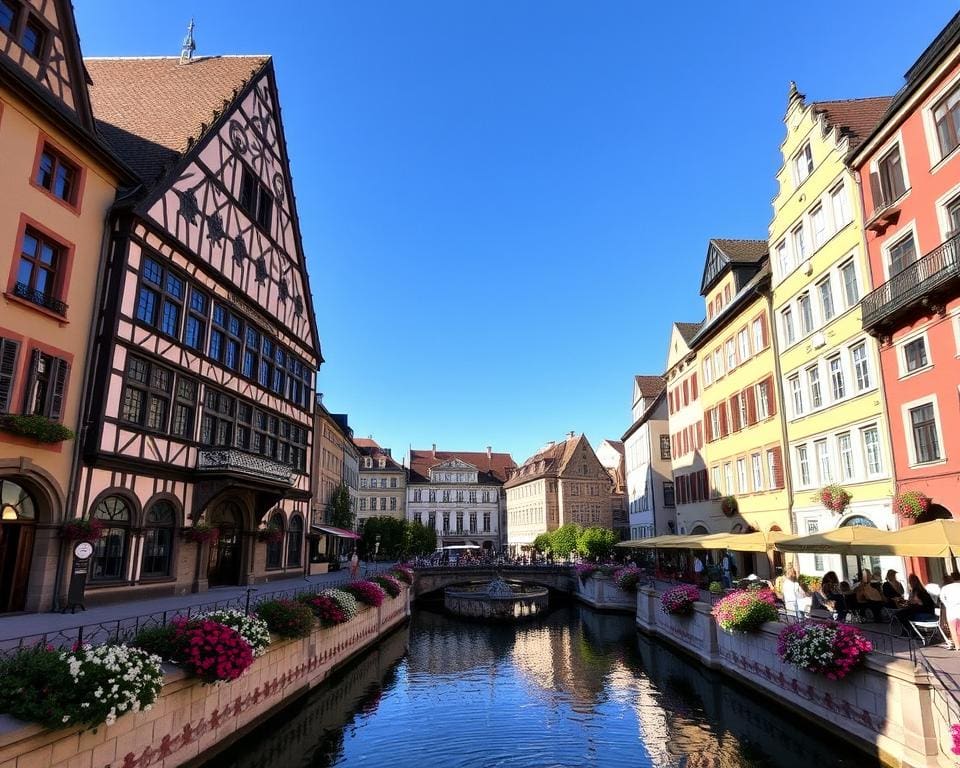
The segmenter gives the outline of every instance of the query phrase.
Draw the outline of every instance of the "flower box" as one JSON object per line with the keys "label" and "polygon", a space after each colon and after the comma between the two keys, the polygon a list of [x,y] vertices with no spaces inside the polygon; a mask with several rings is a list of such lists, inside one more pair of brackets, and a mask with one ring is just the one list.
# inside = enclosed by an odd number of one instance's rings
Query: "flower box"
{"label": "flower box", "polygon": [[5,415],[0,417],[0,430],[8,432],[23,437],[36,440],[42,443],[56,443],[72,439],[76,436],[73,431],[59,423],[41,415]]}
{"label": "flower box", "polygon": [[271,524],[262,529],[258,530],[257,535],[258,540],[270,544],[276,544],[282,542],[284,537],[283,529],[278,526]]}
{"label": "flower box", "polygon": [[694,603],[698,601],[700,597],[699,589],[696,586],[688,584],[681,584],[665,591],[661,596],[661,604],[663,612],[672,615],[688,615],[692,612]]}
{"label": "flower box", "polygon": [[68,541],[84,541],[91,542],[95,541],[101,537],[104,527],[103,522],[97,518],[85,518],[83,519],[75,519],[64,522],[60,530],[60,536]]}
{"label": "flower box", "polygon": [[187,528],[182,529],[181,535],[187,541],[201,544],[206,543],[211,543],[217,541],[219,537],[219,529],[203,523],[199,523]]}

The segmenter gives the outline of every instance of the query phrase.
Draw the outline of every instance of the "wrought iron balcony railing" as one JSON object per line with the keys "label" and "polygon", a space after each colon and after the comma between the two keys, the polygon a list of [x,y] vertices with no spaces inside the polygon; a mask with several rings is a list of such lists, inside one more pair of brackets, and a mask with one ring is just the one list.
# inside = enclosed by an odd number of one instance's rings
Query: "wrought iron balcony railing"
{"label": "wrought iron balcony railing", "polygon": [[246,475],[260,479],[290,485],[293,481],[293,470],[291,466],[260,455],[247,452],[233,448],[204,448],[198,452],[197,470],[204,472],[227,472]]}
{"label": "wrought iron balcony railing", "polygon": [[947,240],[867,295],[862,302],[862,321],[864,329],[872,331],[890,323],[896,316],[920,302],[925,306],[937,304],[938,291],[960,276],[960,232]]}
{"label": "wrought iron balcony railing", "polygon": [[51,311],[61,316],[65,316],[68,308],[68,305],[44,292],[31,289],[26,283],[19,282],[15,284],[13,291],[15,295],[28,301]]}

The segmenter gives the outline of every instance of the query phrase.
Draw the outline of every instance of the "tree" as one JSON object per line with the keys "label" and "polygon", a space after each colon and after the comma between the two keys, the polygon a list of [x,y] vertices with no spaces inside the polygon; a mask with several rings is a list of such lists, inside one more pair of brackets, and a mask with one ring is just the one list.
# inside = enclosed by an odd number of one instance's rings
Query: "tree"
{"label": "tree", "polygon": [[411,556],[426,555],[431,554],[436,551],[437,543],[437,536],[434,528],[423,524],[418,521],[406,522],[404,534],[404,553]]}
{"label": "tree", "polygon": [[354,522],[354,516],[352,508],[349,490],[345,485],[341,484],[334,492],[326,508],[326,520],[330,525],[348,530],[352,530]]}
{"label": "tree", "polygon": [[613,551],[614,546],[618,540],[616,534],[611,530],[600,527],[590,527],[583,530],[578,537],[577,546],[577,551],[584,556],[595,560],[599,560],[608,557]]}
{"label": "tree", "polygon": [[533,547],[537,552],[544,553],[552,549],[552,542],[550,533],[544,533],[540,534],[533,540]]}
{"label": "tree", "polygon": [[581,529],[579,525],[570,523],[560,527],[550,534],[551,542],[551,548],[555,556],[566,557],[576,550],[579,536]]}
{"label": "tree", "polygon": [[361,555],[368,560],[376,558],[397,559],[403,557],[405,540],[404,531],[406,525],[405,521],[387,516],[370,517],[364,522],[360,543]]}

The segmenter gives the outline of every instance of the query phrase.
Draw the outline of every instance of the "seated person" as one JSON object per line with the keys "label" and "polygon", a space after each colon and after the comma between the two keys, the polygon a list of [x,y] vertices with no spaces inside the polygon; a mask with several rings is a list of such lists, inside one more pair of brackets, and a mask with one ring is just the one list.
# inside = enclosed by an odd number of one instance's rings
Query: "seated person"
{"label": "seated person", "polygon": [[846,602],[835,572],[829,571],[821,578],[820,588],[812,594],[814,608],[820,608],[836,615],[837,621],[844,621],[847,614]]}
{"label": "seated person", "polygon": [[870,611],[875,623],[882,623],[882,610],[884,606],[884,599],[882,593],[872,584],[872,574],[870,570],[863,569],[859,583],[854,591],[854,601],[858,612],[862,614],[866,611]]}
{"label": "seated person", "polygon": [[915,574],[910,574],[908,581],[910,588],[910,596],[904,607],[900,608],[894,614],[902,629],[902,634],[907,634],[908,630],[907,625],[909,621],[931,621],[936,620],[935,601]]}
{"label": "seated person", "polygon": [[888,607],[895,608],[903,608],[906,604],[904,585],[897,580],[897,571],[891,569],[886,572],[886,578],[881,587],[881,592]]}

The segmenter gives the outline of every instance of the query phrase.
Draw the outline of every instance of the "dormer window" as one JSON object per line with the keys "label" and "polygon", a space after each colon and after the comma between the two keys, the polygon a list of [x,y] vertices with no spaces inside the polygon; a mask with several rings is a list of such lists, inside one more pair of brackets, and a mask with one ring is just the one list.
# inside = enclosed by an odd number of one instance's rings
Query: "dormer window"
{"label": "dormer window", "polygon": [[372,468],[372,459],[368,457],[366,457],[364,461],[364,464],[365,468]]}
{"label": "dormer window", "polygon": [[386,466],[386,459],[384,458],[380,458],[378,464],[379,468],[384,469]]}
{"label": "dormer window", "polygon": [[244,166],[242,168],[239,203],[249,217],[257,223],[260,228],[269,231],[272,220],[273,199],[268,189],[248,167]]}

